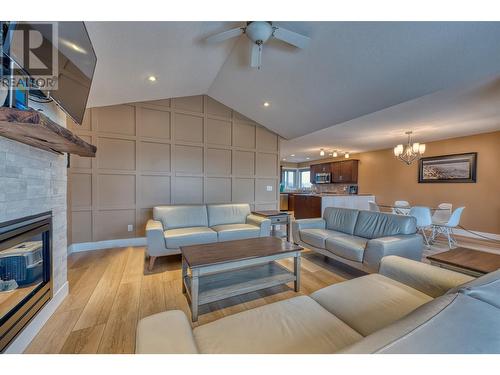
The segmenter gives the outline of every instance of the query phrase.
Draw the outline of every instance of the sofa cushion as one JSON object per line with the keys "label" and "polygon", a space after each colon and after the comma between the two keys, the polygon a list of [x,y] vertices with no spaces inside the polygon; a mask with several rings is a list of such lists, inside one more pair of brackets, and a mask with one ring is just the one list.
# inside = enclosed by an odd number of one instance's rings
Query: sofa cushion
{"label": "sofa cushion", "polygon": [[339,350],[361,339],[362,336],[307,296],[299,296],[225,317],[222,319],[194,328],[194,335],[197,346],[201,353],[240,353],[244,354],[267,353],[271,354],[286,353],[331,353]]}
{"label": "sofa cushion", "polygon": [[370,353],[445,354],[500,353],[500,310],[493,305],[460,293],[443,295],[420,307],[402,319],[387,327],[368,336],[363,340],[342,351],[344,353]]}
{"label": "sofa cushion", "polygon": [[325,243],[326,249],[334,254],[346,259],[355,261],[362,262],[365,248],[368,240],[362,237],[350,236],[345,235],[345,236],[330,237],[326,239]]}
{"label": "sofa cushion", "polygon": [[454,293],[456,292],[461,293],[490,304],[500,309],[500,269],[468,282],[458,287],[452,289],[447,293]]}
{"label": "sofa cushion", "polygon": [[342,233],[333,231],[326,229],[320,229],[312,228],[310,229],[303,229],[299,231],[300,240],[305,243],[315,247],[325,249],[325,240],[329,237],[339,236],[343,235]]}
{"label": "sofa cushion", "polygon": [[207,227],[187,227],[185,228],[171,229],[164,231],[164,235],[167,249],[178,248],[181,246],[186,246],[198,244],[217,242],[217,233],[211,229]]}
{"label": "sofa cushion", "polygon": [[219,242],[220,241],[225,241],[242,239],[251,238],[255,238],[260,236],[260,228],[253,225],[247,224],[226,224],[224,225],[217,225],[210,228],[216,232],[217,232]]}
{"label": "sofa cushion", "polygon": [[309,296],[362,335],[366,336],[400,319],[420,306],[432,300],[429,296],[403,284],[378,274],[369,275],[332,285],[315,292]]}
{"label": "sofa cushion", "polygon": [[336,207],[326,207],[323,216],[326,222],[326,228],[351,235],[354,233],[355,226],[359,212],[359,210],[342,208]]}
{"label": "sofa cushion", "polygon": [[189,227],[207,227],[208,223],[207,210],[205,205],[173,205],[171,206],[157,206],[153,208],[153,216],[154,220],[161,221],[165,230],[170,229]]}
{"label": "sofa cushion", "polygon": [[191,325],[183,311],[177,310],[166,311],[146,317],[140,320],[137,327],[135,354],[196,354],[198,351],[193,337]]}
{"label": "sofa cushion", "polygon": [[211,227],[222,224],[242,224],[246,222],[246,217],[251,213],[250,208],[248,204],[214,204],[210,205],[207,205],[208,218],[209,226]]}
{"label": "sofa cushion", "polygon": [[376,212],[368,211],[360,211],[357,220],[354,230],[354,235],[370,239],[401,234],[412,234],[416,233],[416,219],[412,216],[407,216]]}

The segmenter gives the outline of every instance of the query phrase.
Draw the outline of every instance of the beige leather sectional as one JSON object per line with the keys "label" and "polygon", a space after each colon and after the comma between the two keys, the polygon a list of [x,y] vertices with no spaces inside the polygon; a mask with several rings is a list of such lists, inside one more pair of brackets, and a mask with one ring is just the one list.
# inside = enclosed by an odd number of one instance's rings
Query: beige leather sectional
{"label": "beige leather sectional", "polygon": [[167,311],[144,318],[138,324],[136,340],[136,353],[410,353],[500,353],[500,270],[477,279],[455,272],[396,256],[389,256],[382,259],[379,273],[364,276],[323,288],[308,296],[300,296],[238,313],[192,329],[190,322],[182,311],[175,310]]}

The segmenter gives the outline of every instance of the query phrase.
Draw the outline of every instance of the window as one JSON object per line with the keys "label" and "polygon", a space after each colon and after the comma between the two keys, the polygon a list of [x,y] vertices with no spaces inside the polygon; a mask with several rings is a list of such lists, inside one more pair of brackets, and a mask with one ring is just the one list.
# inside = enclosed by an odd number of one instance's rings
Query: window
{"label": "window", "polygon": [[309,189],[313,186],[312,185],[310,181],[310,170],[309,168],[307,169],[300,169],[299,172],[299,188],[302,189]]}
{"label": "window", "polygon": [[310,182],[310,169],[308,168],[303,169],[287,168],[283,168],[282,173],[282,184],[285,190],[304,190],[311,189],[312,186]]}
{"label": "window", "polygon": [[296,178],[297,170],[293,169],[283,169],[282,176],[282,183],[284,184],[284,188],[287,190],[292,190],[296,189]]}

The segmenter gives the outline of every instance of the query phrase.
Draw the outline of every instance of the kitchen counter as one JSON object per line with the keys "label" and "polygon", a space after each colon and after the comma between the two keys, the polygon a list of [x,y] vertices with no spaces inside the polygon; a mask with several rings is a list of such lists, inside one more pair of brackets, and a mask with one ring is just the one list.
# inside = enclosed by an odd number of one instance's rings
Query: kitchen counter
{"label": "kitchen counter", "polygon": [[296,219],[321,217],[326,207],[339,207],[365,210],[369,210],[369,201],[375,201],[375,196],[367,193],[362,194],[332,193],[323,193],[319,194],[311,193],[281,193],[284,194],[288,194],[288,209],[294,211],[294,215]]}

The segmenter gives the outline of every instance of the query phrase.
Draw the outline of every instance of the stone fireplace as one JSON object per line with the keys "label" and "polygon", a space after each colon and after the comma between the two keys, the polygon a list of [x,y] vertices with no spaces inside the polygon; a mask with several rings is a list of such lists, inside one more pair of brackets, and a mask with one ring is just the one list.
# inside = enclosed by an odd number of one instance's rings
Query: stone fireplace
{"label": "stone fireplace", "polygon": [[[10,344],[5,350],[9,354],[22,352],[67,294],[68,290],[67,277],[67,162],[66,155],[59,155],[35,148],[0,136],[0,224],[21,218],[48,212],[52,212],[52,257],[51,268],[53,295],[52,301],[48,302]],[[56,108],[49,109],[44,111],[60,124],[65,125],[65,115]]]}

